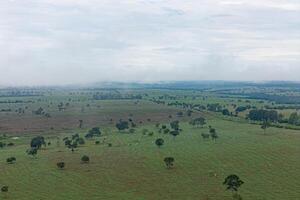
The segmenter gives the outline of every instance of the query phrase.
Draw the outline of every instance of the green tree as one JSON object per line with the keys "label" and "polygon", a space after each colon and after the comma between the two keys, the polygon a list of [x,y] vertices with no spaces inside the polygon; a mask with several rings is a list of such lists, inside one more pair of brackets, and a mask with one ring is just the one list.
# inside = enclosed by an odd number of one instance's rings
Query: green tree
{"label": "green tree", "polygon": [[177,119],[176,121],[172,121],[170,124],[170,127],[173,129],[178,131],[179,129],[179,122]]}
{"label": "green tree", "polygon": [[58,161],[57,166],[59,169],[64,169],[65,167],[65,162],[59,162]]}
{"label": "green tree", "polygon": [[100,136],[101,134],[100,128],[99,127],[95,127],[91,129],[90,129],[86,135],[85,134],[85,138],[89,139],[90,138],[97,137],[95,136]]}
{"label": "green tree", "polygon": [[269,126],[270,128],[270,125],[268,121],[264,120],[262,126],[261,124],[261,129],[265,130],[264,131],[264,134],[266,134],[266,131]]}
{"label": "green tree", "polygon": [[37,155],[38,149],[36,148],[31,148],[26,151],[28,155],[30,155],[34,157]]}
{"label": "green tree", "polygon": [[223,183],[223,185],[225,185],[227,190],[229,190],[233,192],[237,192],[240,186],[241,187],[244,183],[238,176],[233,174],[234,175],[228,175],[230,176],[226,177]]}
{"label": "green tree", "polygon": [[88,156],[84,155],[83,157],[82,155],[81,161],[84,163],[89,163],[90,159]]}
{"label": "green tree", "polygon": [[175,159],[172,157],[166,157],[165,156],[164,161],[168,169],[171,169],[169,168],[173,167]]}
{"label": "green tree", "polygon": [[30,144],[31,148],[35,148],[40,149],[42,145],[46,145],[45,140],[43,136],[38,136],[36,137],[35,137],[32,139]]}
{"label": "green tree", "polygon": [[164,144],[164,140],[162,138],[158,138],[155,142],[155,143],[159,148]]}
{"label": "green tree", "polygon": [[202,117],[198,117],[200,118],[196,118],[190,121],[189,123],[193,126],[199,127],[197,126],[203,127],[206,123],[206,119]]}
{"label": "green tree", "polygon": [[16,158],[14,157],[10,157],[6,159],[6,160],[8,164],[12,164],[16,162]]}
{"label": "green tree", "polygon": [[128,121],[125,121],[121,120],[117,123],[116,124],[116,128],[120,131],[124,130],[129,129],[129,125]]}

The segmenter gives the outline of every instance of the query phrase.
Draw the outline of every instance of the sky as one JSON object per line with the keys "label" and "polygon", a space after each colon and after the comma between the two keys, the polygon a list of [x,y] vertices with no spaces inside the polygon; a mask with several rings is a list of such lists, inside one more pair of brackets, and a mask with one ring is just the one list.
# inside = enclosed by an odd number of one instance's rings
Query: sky
{"label": "sky", "polygon": [[131,81],[146,82],[188,80],[217,80],[254,81],[283,80],[300,81],[300,0],[295,0],[0,0],[0,85],[13,86],[21,86],[78,84],[108,81],[131,82]]}

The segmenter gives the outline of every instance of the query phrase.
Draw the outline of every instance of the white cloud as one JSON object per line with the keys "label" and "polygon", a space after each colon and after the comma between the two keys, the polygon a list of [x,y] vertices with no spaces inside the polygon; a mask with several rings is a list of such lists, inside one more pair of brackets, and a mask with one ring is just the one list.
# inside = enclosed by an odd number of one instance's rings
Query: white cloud
{"label": "white cloud", "polygon": [[133,80],[146,81],[169,80],[222,79],[227,80],[231,79],[248,80],[281,79],[300,80],[295,74],[300,74],[300,28],[299,24],[300,14],[300,2],[296,0],[191,0],[126,0],[122,1],[112,0],[38,0],[16,1],[4,0],[0,2],[0,68],[2,75],[0,84],[53,84],[80,83],[107,80],[128,81]]}

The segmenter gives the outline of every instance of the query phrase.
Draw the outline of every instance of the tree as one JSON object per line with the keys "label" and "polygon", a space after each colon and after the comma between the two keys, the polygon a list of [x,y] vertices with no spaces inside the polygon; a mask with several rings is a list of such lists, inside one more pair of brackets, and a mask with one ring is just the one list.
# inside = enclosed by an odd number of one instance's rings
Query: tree
{"label": "tree", "polygon": [[83,120],[79,120],[79,128],[81,129],[83,125]]}
{"label": "tree", "polygon": [[216,129],[210,127],[209,131],[210,133],[210,135],[213,141],[214,139],[215,141],[218,139],[218,135],[216,131]]}
{"label": "tree", "polygon": [[125,121],[121,120],[117,123],[116,124],[116,128],[120,131],[124,130],[129,129],[129,125],[128,121]]}
{"label": "tree", "polygon": [[211,134],[203,133],[201,135],[203,139],[209,139],[210,135]]}
{"label": "tree", "polygon": [[206,124],[205,119],[206,118],[200,117],[199,118],[193,119],[193,120],[189,122],[192,126],[197,126],[195,127],[199,126],[202,127]]}
{"label": "tree", "polygon": [[1,188],[1,192],[8,192],[8,186],[2,186]]}
{"label": "tree", "polygon": [[100,136],[101,134],[100,128],[99,127],[95,127],[91,129],[90,129],[86,135],[85,134],[85,138],[92,138],[96,136]]}
{"label": "tree", "polygon": [[264,131],[264,134],[266,134],[266,129],[271,125],[267,122],[269,121],[264,120],[266,121],[263,121],[263,125],[262,123],[261,127]]}
{"label": "tree", "polygon": [[222,112],[223,115],[229,116],[230,114],[229,110],[227,109],[223,109]]}
{"label": "tree", "polygon": [[84,145],[85,143],[84,139],[83,138],[79,138],[75,141],[77,141],[79,145]]}
{"label": "tree", "polygon": [[156,140],[155,143],[159,148],[164,144],[164,140],[161,138],[160,138]]}
{"label": "tree", "polygon": [[179,122],[177,119],[176,121],[172,121],[170,124],[171,128],[178,131],[179,129]]}
{"label": "tree", "polygon": [[31,148],[35,148],[40,149],[42,145],[46,145],[45,140],[43,136],[38,136],[36,137],[35,137],[32,139],[30,144]]}
{"label": "tree", "polygon": [[171,169],[169,168],[173,167],[175,159],[172,157],[167,157],[163,159],[165,160],[164,161],[168,169]]}
{"label": "tree", "polygon": [[241,180],[240,179],[237,175],[228,175],[230,176],[226,177],[223,183],[223,185],[225,185],[227,190],[231,190],[233,193],[234,191],[237,192],[239,187],[241,187],[242,183],[243,184],[245,183]]}
{"label": "tree", "polygon": [[27,150],[27,154],[32,156],[35,157],[37,155],[38,149],[36,148],[31,148]]}
{"label": "tree", "polygon": [[179,135],[179,131],[178,130],[177,130],[170,131],[170,133],[172,136],[173,134],[174,140],[176,136]]}
{"label": "tree", "polygon": [[58,161],[57,166],[59,169],[64,169],[65,167],[65,162],[59,162]]}
{"label": "tree", "polygon": [[297,112],[294,112],[293,114],[292,112],[288,120],[288,123],[294,125],[300,125],[300,117]]}
{"label": "tree", "polygon": [[16,162],[16,158],[14,157],[10,157],[6,159],[6,160],[8,164],[12,164]]}
{"label": "tree", "polygon": [[84,163],[89,163],[90,159],[88,156],[84,155],[83,157],[82,155],[81,161]]}

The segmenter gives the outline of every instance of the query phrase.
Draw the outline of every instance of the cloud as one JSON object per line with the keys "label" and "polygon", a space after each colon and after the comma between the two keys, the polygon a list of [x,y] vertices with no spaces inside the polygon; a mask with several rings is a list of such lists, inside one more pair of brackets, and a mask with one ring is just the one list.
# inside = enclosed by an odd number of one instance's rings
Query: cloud
{"label": "cloud", "polygon": [[0,85],[37,85],[83,83],[101,81],[148,81],[171,80],[206,80],[210,79],[233,80],[265,80],[276,79],[299,80],[300,66],[300,28],[299,24],[300,12],[300,3],[296,0],[255,0],[251,1],[241,0],[128,0],[121,1],[113,0],[32,0],[24,1],[2,0],[0,4],[0,68],[2,76],[0,80]]}

